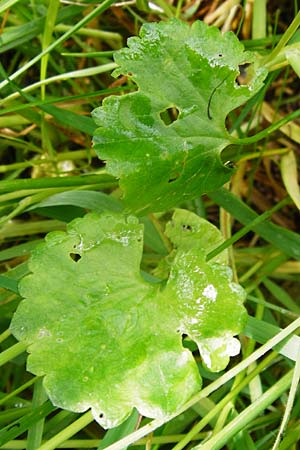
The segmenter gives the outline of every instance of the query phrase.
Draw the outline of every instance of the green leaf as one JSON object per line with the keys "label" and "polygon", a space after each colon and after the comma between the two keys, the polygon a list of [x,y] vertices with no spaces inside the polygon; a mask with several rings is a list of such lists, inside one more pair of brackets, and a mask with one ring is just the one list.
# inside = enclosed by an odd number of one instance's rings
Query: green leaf
{"label": "green leaf", "polygon": [[[195,249],[198,248],[204,252],[205,257],[214,249],[223,243],[224,240],[219,230],[206,220],[186,210],[180,209],[176,209],[173,215],[172,220],[167,223],[166,228],[166,234],[169,238],[176,248],[180,248],[182,250],[187,251],[191,248]],[[227,250],[220,253],[214,258],[212,260],[221,264],[228,264],[228,253]]]}
{"label": "green leaf", "polygon": [[[223,370],[231,357],[239,352],[239,342],[233,337],[243,329],[247,315],[242,304],[245,297],[243,289],[232,281],[232,272],[226,265],[205,259],[208,249],[200,246],[193,234],[197,225],[197,216],[187,212],[177,212],[169,226],[180,227],[184,218],[184,232],[191,235],[176,242],[167,283],[152,283],[141,277],[140,268],[143,245],[143,227],[135,217],[112,212],[99,214],[91,213],[68,224],[67,232],[53,232],[48,234],[45,241],[34,249],[29,264],[32,273],[23,279],[19,285],[20,293],[25,299],[20,303],[11,325],[12,333],[29,348],[28,369],[37,375],[45,375],[44,385],[52,402],[57,406],[80,413],[91,408],[95,419],[106,428],[116,426],[126,419],[135,406],[142,415],[166,419],[201,388],[201,379],[191,351],[182,346],[182,334],[187,335],[196,342],[204,363],[211,371]],[[214,226],[198,218],[209,243],[217,233]]]}
{"label": "green leaf", "polygon": [[225,126],[227,113],[244,103],[258,91],[266,74],[265,69],[257,69],[251,64],[253,79],[250,84],[241,86],[236,82],[240,65],[254,62],[255,56],[245,50],[234,34],[230,33],[221,34],[218,29],[197,21],[191,26],[176,19],[167,22],[143,24],[139,36],[128,39],[128,47],[115,53],[115,61],[120,65],[114,75],[124,74],[137,84],[139,91],[121,96],[112,96],[105,99],[102,107],[95,109],[93,115],[98,127],[94,136],[95,150],[100,158],[106,160],[108,172],[119,178],[124,194],[124,200],[129,210],[137,212],[161,211],[169,208],[184,200],[194,198],[204,192],[214,190],[229,180],[232,169],[223,165],[220,156],[223,149],[232,142]]}

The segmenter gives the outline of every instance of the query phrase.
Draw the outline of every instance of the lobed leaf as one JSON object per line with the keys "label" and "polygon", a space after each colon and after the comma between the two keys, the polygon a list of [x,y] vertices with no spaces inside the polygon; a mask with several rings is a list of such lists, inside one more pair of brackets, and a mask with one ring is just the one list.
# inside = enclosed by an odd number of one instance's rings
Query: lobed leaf
{"label": "lobed leaf", "polygon": [[201,388],[201,380],[196,363],[191,352],[182,345],[182,334],[187,335],[196,342],[205,365],[212,371],[222,370],[228,363],[229,357],[239,352],[239,342],[234,336],[242,330],[246,320],[246,313],[242,304],[245,297],[243,289],[232,281],[231,269],[217,260],[206,262],[205,240],[199,245],[197,233],[201,227],[210,248],[212,236],[221,238],[215,227],[191,213],[177,211],[169,227],[181,228],[186,237],[178,240],[169,235],[176,242],[168,280],[164,288],[160,283],[152,284],[141,277],[140,267],[143,245],[143,227],[134,216],[126,217],[119,213],[92,213],[70,223],[66,232],[53,232],[48,234],[45,241],[33,250],[29,265],[32,273],[24,278],[19,285],[21,295],[25,298],[20,304],[12,320],[11,329],[14,335],[29,347],[28,370],[37,375],[45,376],[44,385],[54,405],[80,413],[91,408],[95,419],[106,428],[116,426],[126,419],[134,406],[143,415],[156,418],[166,418],[177,410],[195,393]]}
{"label": "lobed leaf", "polygon": [[[103,106],[94,110],[93,115],[98,127],[94,135],[94,148],[100,158],[106,160],[108,172],[120,179],[120,185],[124,193],[124,201],[129,210],[137,213],[166,210],[185,200],[191,199],[203,193],[216,189],[229,180],[232,170],[222,163],[220,155],[223,149],[232,142],[225,126],[225,120],[228,113],[248,100],[259,90],[266,74],[265,69],[255,69],[255,56],[245,51],[235,35],[229,32],[222,35],[218,29],[196,20],[192,26],[174,19],[167,22],[143,24],[139,36],[128,39],[128,47],[115,53],[115,61],[120,65],[114,75],[126,75],[138,85],[138,91],[121,96],[110,96],[103,101]],[[240,86],[237,81],[241,66],[250,63],[252,71],[252,82]]]}

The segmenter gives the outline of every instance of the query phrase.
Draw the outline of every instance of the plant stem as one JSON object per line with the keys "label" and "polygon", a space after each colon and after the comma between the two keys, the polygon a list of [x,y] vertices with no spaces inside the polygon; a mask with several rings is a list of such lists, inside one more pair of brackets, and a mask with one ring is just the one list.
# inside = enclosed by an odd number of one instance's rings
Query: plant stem
{"label": "plant stem", "polygon": [[[11,332],[9,328],[6,330],[2,333],[1,332],[0,339],[0,343],[7,339],[11,334]],[[0,403],[1,405],[1,400]]]}
{"label": "plant stem", "polygon": [[300,110],[296,110],[289,114],[288,114],[283,118],[268,127],[256,134],[252,136],[244,138],[237,138],[231,137],[230,139],[232,144],[237,145],[249,145],[258,142],[258,141],[267,137],[275,131],[279,129],[286,124],[291,121],[297,119],[300,115]]}

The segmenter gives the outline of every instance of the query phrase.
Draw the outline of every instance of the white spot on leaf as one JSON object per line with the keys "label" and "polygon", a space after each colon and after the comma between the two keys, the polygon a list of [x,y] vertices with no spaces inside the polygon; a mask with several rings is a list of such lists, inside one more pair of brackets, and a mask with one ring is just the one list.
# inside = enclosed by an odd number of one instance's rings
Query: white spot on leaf
{"label": "white spot on leaf", "polygon": [[38,336],[38,338],[51,337],[52,335],[52,334],[49,330],[45,328],[41,328],[39,331]]}
{"label": "white spot on leaf", "polygon": [[210,284],[206,286],[202,293],[202,295],[210,300],[215,301],[217,297],[217,290],[215,288],[212,284]]}

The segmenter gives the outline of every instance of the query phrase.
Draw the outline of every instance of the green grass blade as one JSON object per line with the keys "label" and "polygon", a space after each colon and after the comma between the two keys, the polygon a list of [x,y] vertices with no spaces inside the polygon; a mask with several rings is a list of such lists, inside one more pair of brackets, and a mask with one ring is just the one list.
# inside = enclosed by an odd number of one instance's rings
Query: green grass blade
{"label": "green grass blade", "polygon": [[[42,419],[35,423],[30,427],[28,431],[27,442],[26,450],[34,450],[41,444],[43,432],[44,424],[44,417]],[[33,400],[32,403],[33,408],[37,408],[45,403],[48,398],[45,391],[43,387],[43,379],[39,378],[36,382],[34,386]]]}
{"label": "green grass blade", "polygon": [[6,180],[0,181],[0,194],[3,193],[16,191],[24,189],[42,189],[46,188],[78,186],[97,185],[98,188],[108,188],[116,186],[116,180],[111,176],[104,173],[102,174],[94,174],[73,176],[59,177],[54,178],[48,177],[36,179],[30,178],[26,179]]}
{"label": "green grass blade", "polygon": [[212,251],[207,255],[207,262],[213,258],[227,248],[240,239],[250,231],[256,228],[260,224],[264,222],[271,217],[274,212],[277,211],[290,202],[289,198],[285,198],[275,206],[259,216],[258,216],[252,221],[232,236]]}
{"label": "green grass blade", "polygon": [[[253,317],[249,316],[245,329],[243,330],[243,334],[261,344],[265,344],[269,340],[276,336],[281,330],[280,328],[276,326],[261,320],[259,320]],[[297,335],[293,335],[283,342],[273,347],[273,351],[274,350],[293,361],[297,360],[298,353],[300,346],[300,339]]]}
{"label": "green grass blade", "polygon": [[27,382],[20,386],[16,389],[3,397],[0,400],[0,405],[3,405],[8,401],[19,394],[19,393],[23,391],[35,383],[38,378],[39,377],[33,377]]}
{"label": "green grass blade", "polygon": [[[41,18],[34,19],[29,22],[12,27],[8,27],[0,36],[0,54],[12,49],[17,48],[25,44],[38,36],[43,30],[46,18],[46,16],[42,16]],[[82,6],[72,5],[64,8],[59,11],[57,21],[59,23],[71,19],[76,20],[76,16],[83,10]]]}
{"label": "green grass blade", "polygon": [[266,278],[263,282],[264,285],[275,298],[286,308],[298,314],[300,314],[300,308],[288,293],[288,292],[272,281],[270,279]]}
{"label": "green grass blade", "polygon": [[62,431],[46,442],[40,446],[37,450],[54,450],[60,444],[68,439],[73,436],[94,420],[92,416],[91,411],[88,411],[66,428]]}
{"label": "green grass blade", "polygon": [[[25,72],[36,63],[45,55],[51,52],[55,48],[69,38],[70,36],[84,25],[93,19],[93,18],[107,10],[116,0],[104,0],[101,4],[85,16],[75,25],[71,28],[59,38],[52,43],[52,44],[21,67],[15,73],[10,76],[10,79],[13,80]],[[8,84],[8,80],[4,80],[0,85],[0,90]]]}
{"label": "green grass blade", "polygon": [[295,399],[300,378],[300,348],[298,348],[297,356],[296,361],[295,367],[293,372],[293,376],[290,390],[286,406],[281,424],[274,444],[271,450],[277,450],[285,430],[287,426],[288,422],[292,409]]}
{"label": "green grass blade", "polygon": [[[26,350],[26,346],[23,344],[19,342],[16,344],[15,344],[7,349],[0,353],[0,366],[4,365],[5,364],[12,359],[21,354]],[[1,435],[1,430],[0,432],[0,437]],[[1,437],[0,440],[1,442]]]}
{"label": "green grass blade", "polygon": [[[118,200],[113,197],[101,192],[93,191],[73,190],[71,191],[63,192],[49,197],[46,199],[36,204],[28,210],[39,208],[49,207],[70,205],[88,209],[92,211],[102,212],[106,210],[117,211],[122,211],[122,204]],[[1,259],[1,252],[0,257]]]}
{"label": "green grass blade", "polygon": [[293,371],[290,371],[268,390],[257,400],[244,410],[233,420],[228,424],[217,434],[203,444],[194,447],[193,450],[219,450],[236,434],[247,426],[255,418],[259,415],[277,399],[283,394],[290,385],[292,381]]}
{"label": "green grass blade", "polygon": [[[126,436],[130,433],[133,432],[138,422],[139,417],[138,413],[135,409],[128,419],[119,426],[110,430],[107,431],[104,437],[101,441],[97,449],[98,450],[104,450],[107,446],[112,444],[118,440]],[[126,448],[123,449],[126,450]]]}
{"label": "green grass blade", "polygon": [[18,284],[15,280],[4,275],[0,275],[0,288],[4,288],[8,290],[18,294]]}
{"label": "green grass blade", "polygon": [[266,36],[266,26],[267,22],[266,20],[267,12],[266,8],[267,2],[267,0],[254,0],[253,4],[253,8],[252,31],[252,38],[255,39],[264,39]]}
{"label": "green grass blade", "polygon": [[51,413],[57,409],[53,406],[50,401],[48,401],[39,407],[34,409],[30,412],[14,422],[0,430],[0,446],[4,445],[11,440],[19,436],[25,432],[36,423],[47,416]]}
{"label": "green grass blade", "polygon": [[0,14],[1,14],[9,8],[10,8],[16,3],[21,0],[4,0],[0,1]]}
{"label": "green grass blade", "polygon": [[[85,77],[89,77],[101,74],[102,73],[109,72],[116,68],[118,64],[112,63],[107,63],[109,64],[104,64],[97,66],[80,70],[77,70],[56,75],[52,77],[48,78],[43,78],[39,81],[24,88],[19,92],[15,92],[4,99],[0,102],[3,105],[8,102],[17,98],[21,95],[32,91],[40,87],[43,88],[47,85],[54,82],[59,81],[64,81],[70,79],[80,78]],[[47,54],[43,56],[48,56]]]}
{"label": "green grass blade", "polygon": [[[263,223],[254,227],[253,231],[254,231],[277,248],[287,255],[296,259],[300,259],[300,236],[297,234],[280,226],[270,223]],[[208,194],[217,204],[221,206],[241,223],[247,225],[257,218],[258,216],[253,210],[226,189],[223,188]]]}
{"label": "green grass blade", "polygon": [[1,251],[0,252],[0,261],[5,261],[11,259],[28,255],[35,246],[40,242],[42,242],[42,239],[36,239],[38,240],[34,240],[5,249]]}

